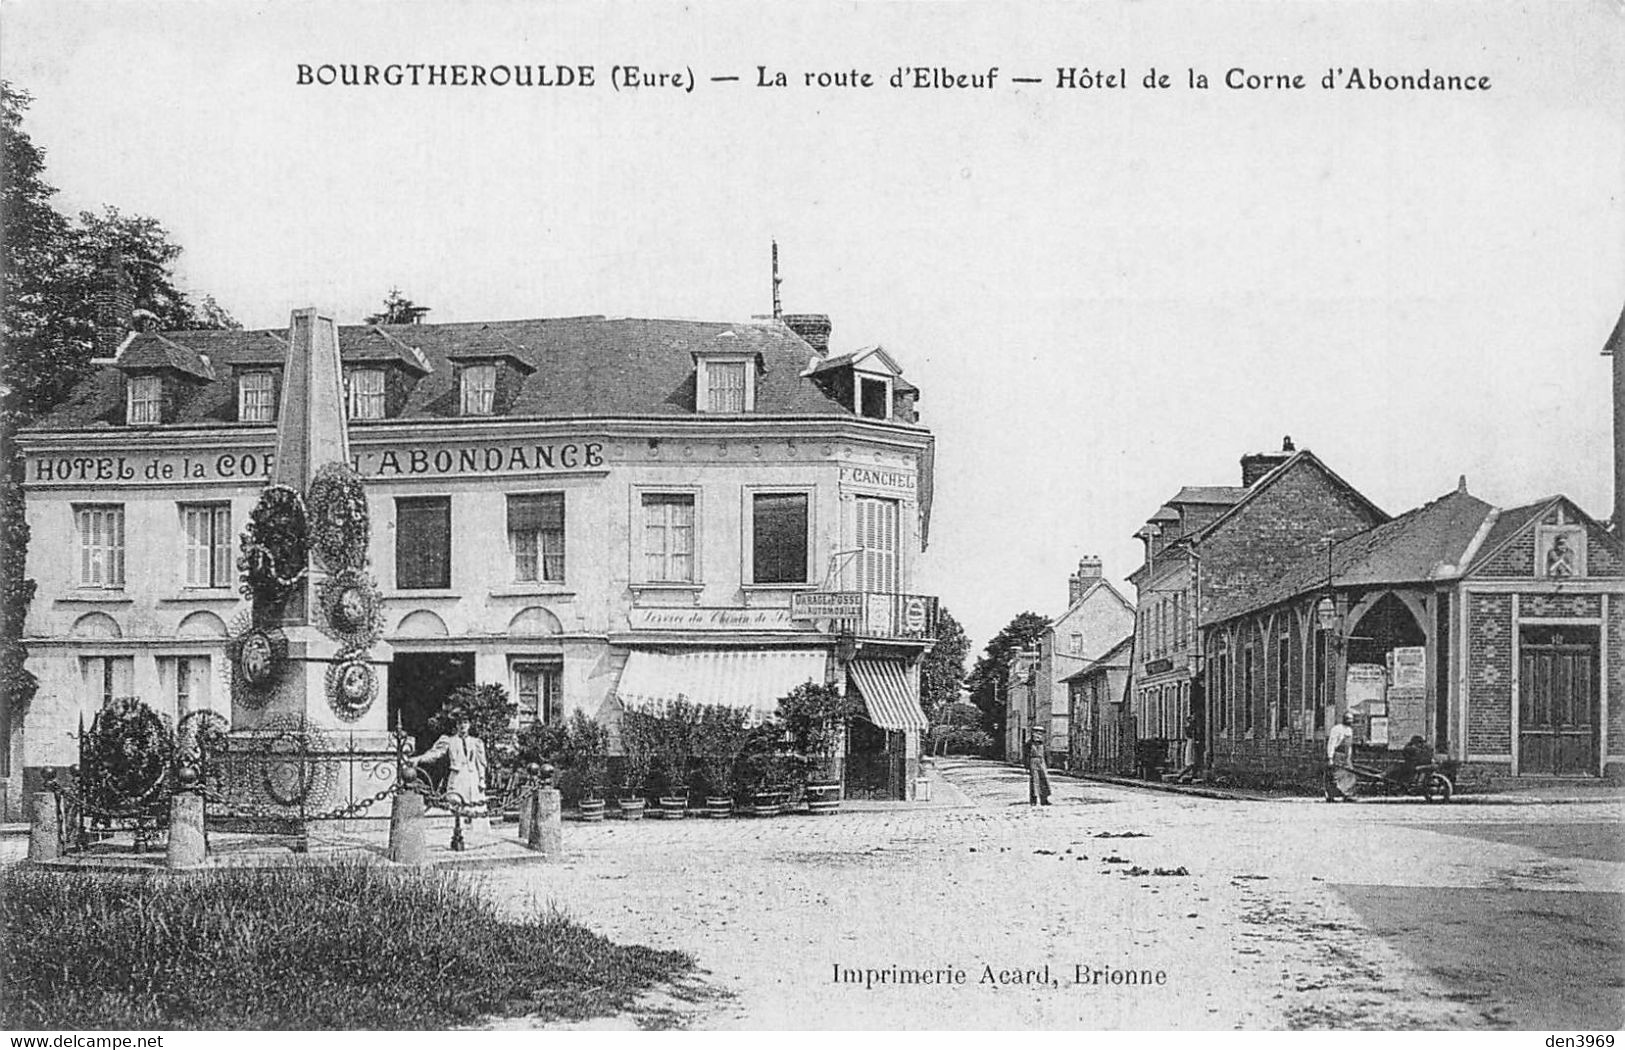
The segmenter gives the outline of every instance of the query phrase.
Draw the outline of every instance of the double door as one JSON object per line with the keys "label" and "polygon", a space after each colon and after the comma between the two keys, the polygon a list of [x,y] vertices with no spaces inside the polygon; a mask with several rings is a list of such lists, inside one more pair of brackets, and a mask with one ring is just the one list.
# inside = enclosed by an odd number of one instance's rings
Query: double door
{"label": "double door", "polygon": [[1519,770],[1521,774],[1578,775],[1597,774],[1600,742],[1600,688],[1598,631],[1593,627],[1524,627],[1520,641],[1519,678]]}

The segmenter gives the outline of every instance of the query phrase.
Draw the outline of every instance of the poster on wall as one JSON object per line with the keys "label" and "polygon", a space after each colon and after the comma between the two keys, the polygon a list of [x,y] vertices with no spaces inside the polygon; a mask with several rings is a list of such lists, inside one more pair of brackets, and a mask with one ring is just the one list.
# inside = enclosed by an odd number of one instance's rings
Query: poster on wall
{"label": "poster on wall", "polygon": [[1426,649],[1420,645],[1411,647],[1400,647],[1390,650],[1388,656],[1388,668],[1391,684],[1395,687],[1408,687],[1423,688],[1426,683]]}
{"label": "poster on wall", "polygon": [[1368,705],[1384,703],[1388,679],[1387,671],[1381,664],[1352,664],[1347,668],[1345,693],[1348,712],[1358,715],[1371,714]]}

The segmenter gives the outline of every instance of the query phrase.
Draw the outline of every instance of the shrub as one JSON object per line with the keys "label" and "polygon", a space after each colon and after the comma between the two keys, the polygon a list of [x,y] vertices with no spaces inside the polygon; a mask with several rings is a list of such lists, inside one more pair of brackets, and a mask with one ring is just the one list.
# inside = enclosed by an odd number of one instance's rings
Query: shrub
{"label": "shrub", "polygon": [[734,766],[747,737],[749,710],[712,703],[696,709],[697,717],[692,737],[698,758],[698,767],[695,787],[703,796],[726,797],[733,792]]}
{"label": "shrub", "polygon": [[577,1020],[624,1011],[646,988],[692,970],[692,960],[680,953],[614,944],[551,911],[511,919],[466,879],[449,872],[400,870],[367,863],[199,873],[165,878],[0,869],[0,1027],[11,1030],[80,1029],[442,1029],[494,1015],[532,1015],[544,1020]]}
{"label": "shrub", "polygon": [[165,810],[171,789],[170,774],[175,751],[175,738],[169,720],[133,696],[115,699],[96,715],[81,744],[81,790],[86,804],[93,810],[124,813],[161,814]]}
{"label": "shrub", "polygon": [[519,708],[511,699],[505,687],[496,683],[482,683],[461,687],[452,692],[440,709],[428,719],[427,728],[437,736],[455,733],[458,721],[466,716],[471,724],[470,733],[485,742],[488,766],[488,787],[500,771],[513,768],[518,752],[518,741],[514,724]]}
{"label": "shrub", "polygon": [[623,752],[620,783],[623,798],[641,798],[649,780],[651,765],[658,739],[657,718],[646,711],[627,709],[621,714],[620,735]]}
{"label": "shrub", "polygon": [[800,756],[807,777],[822,779],[833,776],[835,762],[844,734],[846,722],[856,710],[856,702],[841,695],[834,686],[808,682],[798,686],[778,701],[778,715],[790,737],[793,750]]}

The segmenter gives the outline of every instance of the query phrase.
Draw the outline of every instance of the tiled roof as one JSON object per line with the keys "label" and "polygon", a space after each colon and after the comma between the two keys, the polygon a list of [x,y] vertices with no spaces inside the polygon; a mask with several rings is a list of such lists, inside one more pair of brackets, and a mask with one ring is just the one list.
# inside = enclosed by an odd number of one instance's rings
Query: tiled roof
{"label": "tiled roof", "polygon": [[1421,582],[1457,574],[1463,567],[1461,563],[1483,523],[1494,507],[1459,489],[1391,520],[1333,545],[1329,566],[1325,549],[1309,552],[1287,567],[1276,581],[1251,595],[1244,603],[1214,612],[1213,620],[1229,619],[1326,586],[1328,582],[1340,587]]}
{"label": "tiled roof", "polygon": [[179,344],[158,333],[144,333],[137,336],[117,359],[120,367],[127,370],[174,369],[201,380],[212,380],[216,377],[208,361],[196,349]]}
{"label": "tiled roof", "polygon": [[1497,553],[1504,544],[1515,534],[1521,531],[1535,519],[1543,514],[1559,497],[1550,496],[1543,499],[1517,507],[1502,510],[1478,549],[1474,564],[1480,564]]}
{"label": "tiled roof", "polygon": [[1231,505],[1242,499],[1248,492],[1249,488],[1238,486],[1185,486],[1173,497],[1167,501],[1168,504],[1189,503]]}
{"label": "tiled roof", "polygon": [[[454,417],[459,405],[450,355],[497,352],[514,356],[536,370],[525,379],[507,415],[551,417],[639,416],[688,416],[694,414],[694,351],[712,346],[729,331],[741,351],[758,354],[764,370],[757,375],[755,415],[853,415],[801,373],[813,350],[784,324],[768,321],[732,323],[654,319],[612,319],[592,317],[398,326],[343,325],[338,329],[341,353],[347,362],[397,360],[418,378],[400,415],[404,418]],[[262,330],[139,333],[127,348],[118,365],[148,359],[181,368],[207,354],[214,378],[179,406],[176,423],[193,424],[230,420],[234,401],[232,366],[282,364],[288,347],[283,332]],[[110,367],[82,382],[67,402],[41,420],[40,429],[63,429],[113,422],[123,410],[116,368]]]}
{"label": "tiled roof", "polygon": [[1095,660],[1091,661],[1078,670],[1062,678],[1064,682],[1077,681],[1094,674],[1115,668],[1125,668],[1131,665],[1129,659],[1131,654],[1133,637],[1132,633],[1126,636]]}

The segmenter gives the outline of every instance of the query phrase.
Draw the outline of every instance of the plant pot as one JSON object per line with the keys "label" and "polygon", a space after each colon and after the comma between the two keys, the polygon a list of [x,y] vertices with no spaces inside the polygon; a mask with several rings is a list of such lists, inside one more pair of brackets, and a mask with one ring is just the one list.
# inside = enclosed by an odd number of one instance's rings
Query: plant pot
{"label": "plant pot", "polygon": [[601,799],[583,799],[578,804],[578,811],[579,819],[584,822],[600,822],[604,820],[605,814],[605,802]]}
{"label": "plant pot", "polygon": [[618,805],[620,815],[623,820],[640,820],[645,816],[646,802],[641,798],[619,800]]}
{"label": "plant pot", "polygon": [[725,818],[731,815],[733,805],[731,797],[721,796],[707,796],[705,805],[704,816],[711,818]]}
{"label": "plant pot", "polygon": [[784,794],[780,792],[759,792],[751,795],[750,813],[754,816],[763,817],[779,815],[782,811],[784,802]]}
{"label": "plant pot", "polygon": [[827,815],[838,811],[841,800],[842,785],[836,781],[826,783],[810,783],[805,787],[804,796],[808,805],[808,813],[815,815]]}
{"label": "plant pot", "polygon": [[664,796],[658,799],[656,812],[662,819],[681,819],[686,816],[687,804],[686,796]]}

